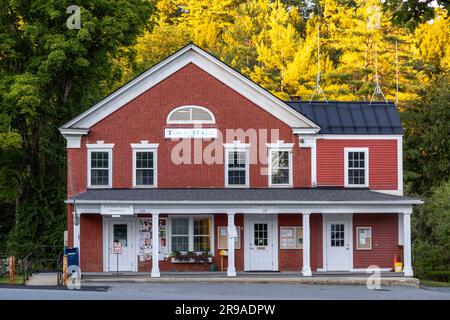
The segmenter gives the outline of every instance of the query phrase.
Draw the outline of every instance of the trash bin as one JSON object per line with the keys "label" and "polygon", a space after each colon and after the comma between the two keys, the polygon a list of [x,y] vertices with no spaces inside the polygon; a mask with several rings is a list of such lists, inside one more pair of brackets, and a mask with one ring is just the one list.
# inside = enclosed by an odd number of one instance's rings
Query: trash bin
{"label": "trash bin", "polygon": [[79,249],[76,247],[65,247],[64,250],[64,254],[67,258],[68,273],[72,273],[72,271],[70,269],[79,267]]}

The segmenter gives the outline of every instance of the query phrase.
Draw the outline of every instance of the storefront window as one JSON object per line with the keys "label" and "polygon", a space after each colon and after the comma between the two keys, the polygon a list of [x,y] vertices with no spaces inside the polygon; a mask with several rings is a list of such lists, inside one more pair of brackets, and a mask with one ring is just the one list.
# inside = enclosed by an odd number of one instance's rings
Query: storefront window
{"label": "storefront window", "polygon": [[179,218],[171,218],[171,248],[172,252],[189,252],[187,251],[201,252],[210,251],[212,247],[211,242],[211,223],[210,218],[194,217]]}
{"label": "storefront window", "polygon": [[194,251],[196,252],[200,252],[209,251],[210,249],[210,228],[209,219],[205,219],[201,218],[203,219],[194,219]]}

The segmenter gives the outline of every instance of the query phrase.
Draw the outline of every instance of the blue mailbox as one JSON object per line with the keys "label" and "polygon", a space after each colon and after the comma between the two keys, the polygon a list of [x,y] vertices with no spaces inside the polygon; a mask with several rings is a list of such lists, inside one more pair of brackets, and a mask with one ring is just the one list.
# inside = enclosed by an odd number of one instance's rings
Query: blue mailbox
{"label": "blue mailbox", "polygon": [[79,249],[76,247],[65,247],[64,250],[64,255],[67,256],[67,265],[68,267],[73,266],[78,266],[79,268]]}

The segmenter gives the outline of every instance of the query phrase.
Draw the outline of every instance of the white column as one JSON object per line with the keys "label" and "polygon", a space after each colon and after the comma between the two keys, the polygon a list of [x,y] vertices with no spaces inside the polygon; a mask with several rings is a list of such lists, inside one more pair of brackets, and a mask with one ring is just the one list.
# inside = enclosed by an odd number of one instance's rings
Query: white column
{"label": "white column", "polygon": [[79,215],[78,218],[75,216],[75,212],[73,212],[73,247],[77,247],[80,248],[80,222],[81,218]]}
{"label": "white column", "polygon": [[233,212],[227,212],[228,220],[228,261],[227,276],[230,277],[234,277],[236,276],[235,263],[235,239],[230,233],[230,229],[234,229],[235,230],[236,228],[234,224],[234,217],[235,213]]}
{"label": "white column", "polygon": [[413,275],[412,264],[411,249],[412,251],[411,244],[411,212],[403,212],[403,229],[404,227],[403,233],[404,239],[403,243],[404,265],[404,275],[408,277],[412,277]]}
{"label": "white column", "polygon": [[159,213],[152,213],[152,264],[151,277],[160,277],[159,264]]}
{"label": "white column", "polygon": [[303,262],[302,275],[306,277],[308,277],[312,276],[312,274],[310,266],[310,216],[311,212],[305,212],[302,214],[303,220],[302,226],[303,230]]}

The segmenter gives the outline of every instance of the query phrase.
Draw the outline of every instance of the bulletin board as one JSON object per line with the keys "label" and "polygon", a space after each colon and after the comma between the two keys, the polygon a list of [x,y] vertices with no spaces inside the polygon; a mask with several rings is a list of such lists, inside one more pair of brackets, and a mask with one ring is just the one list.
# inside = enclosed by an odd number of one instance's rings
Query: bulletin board
{"label": "bulletin board", "polygon": [[357,235],[356,240],[357,250],[371,250],[372,248],[372,228],[370,227],[357,227],[356,229],[356,233]]}
{"label": "bulletin board", "polygon": [[302,249],[303,247],[303,231],[302,227],[298,227],[292,226],[287,227],[283,226],[284,227],[280,227],[280,248],[283,249]]}

